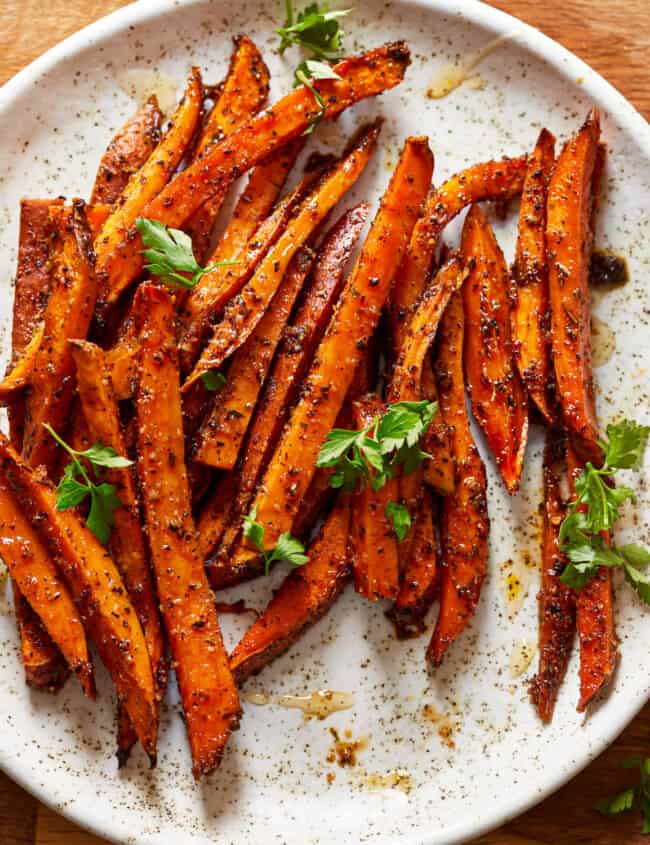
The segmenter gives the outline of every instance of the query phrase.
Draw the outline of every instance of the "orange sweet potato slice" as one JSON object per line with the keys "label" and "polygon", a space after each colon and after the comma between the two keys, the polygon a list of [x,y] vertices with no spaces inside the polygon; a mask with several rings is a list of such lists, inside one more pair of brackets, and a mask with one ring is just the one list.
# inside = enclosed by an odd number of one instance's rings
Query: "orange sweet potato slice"
{"label": "orange sweet potato slice", "polygon": [[169,290],[146,283],[138,290],[137,317],[141,338],[139,381],[136,401],[138,424],[138,471],[153,567],[163,619],[172,653],[191,748],[194,774],[197,779],[219,766],[229,735],[239,724],[240,706],[219,627],[214,601],[197,548],[196,530],[191,513],[190,495],[185,464],[179,374],[175,336],[176,332],[173,298]]}
{"label": "orange sweet potato slice", "polygon": [[440,411],[452,431],[452,445],[457,471],[456,487],[453,494],[442,498],[440,590],[440,607],[433,635],[427,650],[427,660],[434,666],[440,665],[448,648],[459,636],[474,614],[487,570],[488,555],[487,540],[489,529],[486,495],[487,483],[485,469],[472,437],[466,410],[463,366],[464,320],[462,298],[458,292],[451,297],[439,327],[435,368],[439,391]]}
{"label": "orange sweet potato slice", "polygon": [[469,268],[469,276],[463,285],[463,298],[466,324],[464,358],[466,376],[474,414],[485,434],[508,492],[513,493],[518,489],[528,433],[528,408],[526,396],[512,357],[507,266],[492,230],[478,206],[472,206],[463,227],[462,244],[463,259]]}

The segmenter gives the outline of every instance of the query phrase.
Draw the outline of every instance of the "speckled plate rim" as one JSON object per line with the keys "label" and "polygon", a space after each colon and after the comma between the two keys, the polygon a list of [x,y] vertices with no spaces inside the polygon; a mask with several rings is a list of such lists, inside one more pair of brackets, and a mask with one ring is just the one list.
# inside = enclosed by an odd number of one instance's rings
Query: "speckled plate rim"
{"label": "speckled plate rim", "polygon": [[[650,166],[650,125],[634,107],[608,82],[587,64],[561,45],[531,26],[508,14],[476,0],[407,0],[409,5],[449,15],[462,15],[467,21],[492,31],[496,35],[512,35],[514,27],[519,42],[536,57],[545,61],[573,85],[582,76],[581,92],[604,105],[623,131],[632,135]],[[591,747],[589,753],[567,770],[543,773],[544,782],[531,784],[510,791],[510,795],[479,819],[468,817],[446,831],[444,840],[436,837],[436,843],[463,843],[492,830],[536,805],[572,779],[611,744],[650,699],[648,695],[620,701],[607,730]],[[178,7],[178,0],[139,0],[96,21],[53,47],[17,74],[0,89],[0,121],[7,109],[59,63],[90,47],[99,40],[105,41],[117,35],[130,26],[151,22]],[[9,759],[5,749],[0,749],[0,769],[45,805],[61,814],[53,798],[43,791],[27,767],[22,769],[20,759]],[[111,831],[94,822],[90,811],[74,808],[61,813],[89,831],[108,840],[118,842]],[[404,838],[403,845],[430,845],[417,836]],[[187,5],[194,5],[193,0],[186,0]]]}

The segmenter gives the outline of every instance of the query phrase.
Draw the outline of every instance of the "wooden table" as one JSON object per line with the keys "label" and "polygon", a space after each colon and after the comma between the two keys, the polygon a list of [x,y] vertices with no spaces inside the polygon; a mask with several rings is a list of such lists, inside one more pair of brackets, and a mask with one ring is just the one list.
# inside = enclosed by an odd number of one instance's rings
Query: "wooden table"
{"label": "wooden table", "polygon": [[[492,5],[509,12],[540,29],[586,60],[620,90],[646,118],[650,117],[650,77],[647,70],[647,56],[650,49],[650,23],[647,0],[548,0],[532,3],[527,0],[496,0]],[[650,709],[649,705],[611,748],[568,785],[536,808],[479,841],[481,845],[621,845],[639,845],[646,840],[640,836],[638,819],[630,814],[610,820],[598,816],[591,808],[595,800],[629,784],[629,774],[616,766],[625,756],[650,752]],[[0,0],[0,84],[51,46],[101,16],[125,4],[119,0],[49,0],[44,16],[42,0]],[[100,845],[100,841],[44,807],[0,773],[0,845]]]}

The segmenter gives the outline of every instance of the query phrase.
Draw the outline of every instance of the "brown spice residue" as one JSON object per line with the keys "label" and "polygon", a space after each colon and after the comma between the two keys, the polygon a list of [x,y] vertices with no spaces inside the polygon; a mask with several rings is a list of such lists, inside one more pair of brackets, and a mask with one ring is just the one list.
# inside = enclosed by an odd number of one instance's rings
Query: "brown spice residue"
{"label": "brown spice residue", "polygon": [[[338,732],[335,728],[330,728],[330,732],[333,738],[333,742],[326,758],[327,763],[336,763],[341,767],[354,767],[357,763],[357,753],[365,749],[368,744],[367,738],[363,737],[357,740],[346,739],[342,740]],[[345,735],[351,737],[351,731],[346,731]]]}
{"label": "brown spice residue", "polygon": [[327,783],[330,785],[334,782],[336,776],[334,772],[328,772],[326,776]]}
{"label": "brown spice residue", "polygon": [[453,738],[454,733],[459,727],[458,721],[453,719],[449,716],[442,713],[432,704],[425,704],[422,709],[422,714],[425,719],[437,725],[437,732],[443,744],[452,749],[455,748],[455,742]]}

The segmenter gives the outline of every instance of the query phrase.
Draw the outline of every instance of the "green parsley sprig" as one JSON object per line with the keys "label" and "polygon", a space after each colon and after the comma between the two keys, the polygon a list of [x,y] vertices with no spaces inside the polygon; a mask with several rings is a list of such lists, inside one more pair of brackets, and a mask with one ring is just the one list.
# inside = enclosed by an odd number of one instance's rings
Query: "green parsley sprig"
{"label": "green parsley sprig", "polygon": [[296,69],[294,73],[295,78],[293,83],[296,87],[301,84],[305,85],[313,95],[315,100],[321,110],[311,121],[309,125],[303,134],[308,135],[312,133],[323,118],[326,110],[326,106],[325,102],[320,94],[313,84],[313,80],[322,79],[340,79],[340,77],[328,64],[318,61],[309,59],[302,62]]}
{"label": "green parsley sprig", "polygon": [[630,769],[638,768],[640,777],[638,785],[623,791],[611,798],[601,801],[595,805],[595,809],[603,815],[612,816],[625,812],[635,810],[641,814],[643,821],[642,834],[650,834],[650,758],[633,757],[623,762],[621,767]]}
{"label": "green parsley sprig", "polygon": [[181,230],[170,228],[155,220],[140,217],[136,221],[136,227],[146,248],[142,251],[147,262],[144,269],[156,276],[163,282],[176,287],[193,288],[203,275],[218,267],[236,265],[238,261],[221,261],[202,268],[195,259],[191,237]]}
{"label": "green parsley sprig", "polygon": [[634,489],[626,486],[612,486],[613,477],[619,469],[639,469],[650,432],[650,428],[625,419],[619,424],[607,426],[607,439],[599,442],[604,454],[603,466],[598,469],[588,462],[575,481],[575,500],[570,504],[568,513],[560,528],[559,538],[561,550],[569,560],[560,578],[563,582],[574,589],[582,589],[595,577],[600,566],[619,567],[623,569],[626,579],[645,603],[650,605],[650,577],[639,570],[650,562],[650,552],[643,547],[633,544],[616,547],[604,541],[601,532],[610,532],[620,515],[620,508],[627,501],[636,501]]}
{"label": "green parsley sprig", "polygon": [[390,519],[396,536],[399,542],[404,540],[411,526],[412,521],[407,506],[400,502],[391,501],[386,505],[385,514]]}
{"label": "green parsley sprig", "polygon": [[305,553],[305,548],[299,540],[287,532],[281,534],[275,547],[271,549],[265,549],[263,542],[265,529],[256,519],[256,509],[244,518],[243,527],[244,537],[263,555],[265,575],[269,576],[271,565],[275,562],[284,561],[295,567],[301,566],[308,562],[309,558]]}
{"label": "green parsley sprig", "polygon": [[48,423],[43,426],[62,448],[71,456],[72,460],[64,468],[63,475],[56,489],[58,510],[64,510],[78,506],[86,497],[90,495],[90,508],[86,522],[87,526],[103,545],[108,541],[115,520],[114,511],[123,505],[116,493],[116,486],[103,482],[97,483],[90,476],[83,462],[84,458],[90,464],[96,477],[98,468],[122,468],[131,466],[133,462],[121,456],[112,448],[98,443],[83,451],[75,450],[64,441]]}
{"label": "green parsley sprig", "polygon": [[359,484],[362,489],[368,482],[374,491],[381,489],[392,476],[396,467],[400,464],[407,474],[414,472],[429,455],[420,449],[419,442],[439,409],[437,403],[425,401],[416,402],[398,402],[390,405],[384,414],[373,419],[369,425],[360,430],[333,429],[329,433],[317,456],[317,466],[335,468],[328,484],[335,488],[343,488],[345,492],[352,493]]}
{"label": "green parsley sprig", "polygon": [[206,371],[200,374],[201,381],[207,390],[211,392],[220,392],[226,384],[227,381],[225,376],[219,371]]}

